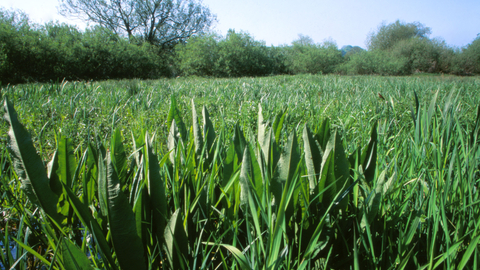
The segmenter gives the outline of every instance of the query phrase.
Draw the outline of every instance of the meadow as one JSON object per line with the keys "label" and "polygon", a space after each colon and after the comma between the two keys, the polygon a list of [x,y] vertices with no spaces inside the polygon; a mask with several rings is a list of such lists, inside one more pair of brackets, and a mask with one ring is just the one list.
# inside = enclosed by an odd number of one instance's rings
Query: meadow
{"label": "meadow", "polygon": [[480,78],[436,75],[422,75],[405,77],[314,75],[285,76],[255,78],[215,79],[195,77],[153,80],[118,80],[91,82],[66,81],[47,84],[6,85],[1,90],[4,120],[0,126],[1,208],[1,265],[8,269],[133,269],[479,269],[480,197],[477,191],[480,172]]}

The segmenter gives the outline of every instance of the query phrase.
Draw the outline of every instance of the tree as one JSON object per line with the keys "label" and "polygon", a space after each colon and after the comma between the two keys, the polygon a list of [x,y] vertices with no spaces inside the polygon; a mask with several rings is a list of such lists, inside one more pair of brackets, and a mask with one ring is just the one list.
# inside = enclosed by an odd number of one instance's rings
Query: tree
{"label": "tree", "polygon": [[426,39],[431,32],[430,28],[425,26],[419,22],[409,23],[405,23],[398,20],[396,22],[391,24],[387,25],[383,22],[378,28],[378,33],[370,33],[367,39],[367,46],[369,50],[387,50],[395,46],[398,42],[412,38]]}
{"label": "tree", "polygon": [[191,36],[207,31],[216,18],[210,11],[208,7],[203,6],[202,3],[195,0],[62,0],[60,7],[60,13],[65,16],[70,16],[82,19],[98,24],[111,30],[120,35],[128,36],[130,40],[138,38],[163,48],[172,47],[176,44],[183,42]]}
{"label": "tree", "polygon": [[348,58],[355,54],[360,53],[364,51],[364,49],[358,46],[356,46],[346,45],[341,48],[342,55],[344,58]]}
{"label": "tree", "polygon": [[315,74],[322,73],[331,73],[335,71],[335,67],[343,61],[342,57],[342,53],[338,48],[336,43],[331,40],[327,40],[320,44],[315,44],[313,40],[308,36],[299,35],[299,39],[292,42],[292,46],[287,48],[286,65],[290,73],[296,74],[307,73]]}
{"label": "tree", "polygon": [[468,74],[474,73],[476,74],[480,74],[480,33],[475,40],[470,44],[463,48],[462,53],[462,57],[463,65],[465,68],[465,72]]}

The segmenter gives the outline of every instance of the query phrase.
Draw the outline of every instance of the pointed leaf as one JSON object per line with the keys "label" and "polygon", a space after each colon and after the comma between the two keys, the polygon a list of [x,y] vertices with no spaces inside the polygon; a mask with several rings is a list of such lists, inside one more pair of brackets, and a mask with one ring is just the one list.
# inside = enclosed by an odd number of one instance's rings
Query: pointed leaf
{"label": "pointed leaf", "polygon": [[108,217],[111,235],[116,254],[121,268],[126,269],[146,269],[143,246],[141,240],[138,236],[136,229],[135,217],[127,198],[121,189],[120,183],[111,158],[111,154],[107,152],[106,166],[107,168],[107,191]]}
{"label": "pointed leaf", "polygon": [[101,211],[103,216],[108,216],[107,192],[107,170],[105,165],[105,161],[104,159],[101,151],[99,151],[98,163],[97,168],[98,166],[98,198]]}
{"label": "pointed leaf", "polygon": [[184,141],[188,139],[187,136],[187,132],[186,127],[182,119],[181,114],[181,113],[177,107],[177,103],[176,99],[174,95],[172,95],[171,98],[171,103],[169,113],[167,119],[167,124],[171,124],[174,119],[176,124],[177,125],[180,136]]}
{"label": "pointed leaf", "polygon": [[127,172],[127,157],[125,149],[123,143],[123,138],[119,129],[117,128],[113,134],[111,141],[111,145],[112,161],[118,173],[119,179],[122,186],[125,185],[126,178]]}
{"label": "pointed leaf", "polygon": [[57,173],[61,181],[68,187],[72,187],[72,183],[77,165],[75,160],[74,149],[70,139],[62,136],[58,143],[58,166]]}
{"label": "pointed leaf", "polygon": [[92,217],[90,209],[88,207],[81,203],[77,196],[73,193],[69,187],[63,186],[64,190],[68,197],[71,205],[81,222],[95,237],[95,239],[100,249],[107,259],[110,264],[110,267],[116,269],[115,264],[110,251],[110,248],[102,231],[97,221]]}
{"label": "pointed leaf", "polygon": [[[351,181],[350,180],[350,169],[348,160],[346,156],[341,137],[336,130],[333,136],[335,138],[334,161],[334,172],[336,184],[336,189],[338,193],[344,186],[349,186]],[[342,199],[339,203],[339,209],[345,210],[348,204],[348,197]]]}
{"label": "pointed leaf", "polygon": [[[146,143],[145,147],[146,153],[146,169],[148,185],[148,193],[150,198],[151,206],[153,213],[154,230],[160,240],[163,236],[166,222],[167,211],[167,207],[166,192],[165,183],[164,179],[160,176],[160,169],[159,162],[157,156],[153,152],[152,147],[150,143]],[[148,142],[148,135],[147,133],[145,141]]]}
{"label": "pointed leaf", "polygon": [[[334,171],[334,153],[335,137],[331,136],[326,146],[322,161],[320,176],[319,182],[316,195],[319,194],[319,200],[328,206],[330,204],[337,193],[336,185],[336,181]],[[324,189],[328,189],[325,192]]]}
{"label": "pointed leaf", "polygon": [[305,157],[305,161],[308,175],[310,191],[313,192],[317,184],[317,180],[319,177],[321,166],[322,161],[322,157],[319,149],[309,129],[305,123],[303,134],[304,147]]}
{"label": "pointed leaf", "polygon": [[51,218],[61,224],[61,217],[57,212],[57,208],[58,196],[52,190],[43,163],[34,146],[30,135],[23,125],[18,120],[17,113],[6,97],[4,103],[4,118],[9,126],[9,147],[15,171],[19,178],[22,184],[22,188],[31,202],[39,205]]}
{"label": "pointed leaf", "polygon": [[276,142],[279,142],[280,137],[282,129],[283,129],[283,125],[285,118],[287,110],[285,109],[284,111],[277,114],[272,125],[272,129],[274,133]]}
{"label": "pointed leaf", "polygon": [[89,260],[85,253],[68,239],[64,237],[60,246],[61,252],[63,259],[64,267],[67,269],[95,269],[91,265]]}
{"label": "pointed leaf", "polygon": [[330,126],[330,122],[329,118],[326,118],[322,123],[317,131],[315,135],[315,137],[320,145],[322,151],[324,151],[329,140],[331,135]]}
{"label": "pointed leaf", "polygon": [[180,213],[180,209],[177,209],[172,215],[165,230],[165,235],[164,233],[165,241],[165,245],[168,260],[172,269],[184,269],[184,258],[188,253],[188,245],[187,247],[188,240],[183,225],[182,217]]}
{"label": "pointed leaf", "polygon": [[208,111],[206,107],[204,105],[202,112],[204,125],[203,126],[203,134],[206,145],[207,155],[207,161],[209,165],[212,161],[214,157],[214,148],[213,148],[216,136],[215,133],[214,127],[212,122],[210,119]]}
{"label": "pointed leaf", "polygon": [[53,192],[59,197],[62,193],[62,184],[60,183],[60,179],[58,174],[57,173],[59,167],[58,160],[58,148],[54,153],[54,154],[51,160],[47,165],[47,175],[49,179],[50,183],[50,186]]}
{"label": "pointed leaf", "polygon": [[364,172],[365,178],[368,183],[370,183],[374,179],[376,167],[377,153],[377,142],[378,144],[377,135],[377,123],[376,121],[374,125],[372,128],[370,141],[367,147],[363,153],[362,151],[362,165],[365,171]]}
{"label": "pointed leaf", "polygon": [[240,196],[241,204],[244,205],[248,203],[248,199],[250,195],[250,191],[253,190],[257,193],[257,197],[261,198],[263,192],[262,191],[263,185],[260,172],[260,169],[254,155],[251,154],[251,150],[249,146],[247,146],[244,151],[243,158],[241,166],[240,179],[240,184],[241,192]]}
{"label": "pointed leaf", "polygon": [[221,246],[225,248],[230,251],[239,265],[241,270],[248,270],[252,269],[250,266],[246,257],[239,249],[233,246],[225,244],[219,244],[219,246]]}
{"label": "pointed leaf", "polygon": [[168,135],[167,144],[169,153],[170,152],[169,156],[171,164],[175,164],[176,150],[180,139],[180,135],[178,131],[178,128],[176,124],[175,120],[172,120],[170,130]]}
{"label": "pointed leaf", "polygon": [[197,115],[194,102],[192,98],[191,104],[192,102],[192,110],[193,132],[195,147],[195,153],[198,159],[198,157],[200,157],[202,150],[203,146],[204,146],[202,134],[200,130],[200,124],[199,124]]}

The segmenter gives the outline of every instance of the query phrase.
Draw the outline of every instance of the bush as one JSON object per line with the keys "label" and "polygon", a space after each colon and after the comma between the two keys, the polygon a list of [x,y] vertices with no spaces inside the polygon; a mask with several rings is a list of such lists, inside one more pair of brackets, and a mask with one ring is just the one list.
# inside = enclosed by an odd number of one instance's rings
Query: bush
{"label": "bush", "polygon": [[230,29],[226,37],[222,38],[214,34],[205,35],[192,38],[186,43],[177,46],[176,51],[178,66],[182,74],[188,75],[228,77],[251,76],[260,76],[283,73],[284,69],[281,51],[273,47],[269,48],[262,42],[256,41],[247,33],[242,32],[238,33]]}
{"label": "bush", "polygon": [[331,41],[326,41],[321,44],[314,44],[312,40],[308,37],[300,36],[300,38],[292,43],[292,46],[286,48],[286,66],[288,71],[293,74],[299,74],[306,73],[317,74],[321,73],[325,74],[335,72],[336,66],[343,62],[342,52],[338,48],[335,42]]}
{"label": "bush", "polygon": [[388,75],[404,75],[407,73],[407,69],[408,59],[402,56],[398,57],[382,51],[364,51],[350,56],[346,62],[345,62],[337,68],[337,71],[342,74],[351,75],[365,75],[369,74]]}
{"label": "bush", "polygon": [[30,24],[27,16],[20,12],[0,10],[0,82],[5,83],[16,83],[32,81],[57,81],[65,78],[70,80],[85,79],[134,78],[153,78],[170,75],[168,54],[160,53],[156,47],[148,44],[132,44],[127,39],[120,37],[111,31],[101,27],[94,27],[81,32],[75,27],[64,24],[50,22],[42,26]]}

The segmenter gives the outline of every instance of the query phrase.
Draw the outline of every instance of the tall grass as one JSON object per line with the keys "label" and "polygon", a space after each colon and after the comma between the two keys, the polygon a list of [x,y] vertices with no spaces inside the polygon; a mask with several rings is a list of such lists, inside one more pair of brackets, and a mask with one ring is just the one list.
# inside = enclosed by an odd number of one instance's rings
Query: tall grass
{"label": "tall grass", "polygon": [[434,77],[391,78],[387,77],[281,76],[269,78],[216,79],[212,80],[197,78],[154,81],[110,81],[95,83],[65,82],[52,85],[9,86],[3,89],[5,118],[3,142],[1,165],[3,229],[0,240],[5,246],[1,262],[7,268],[32,269],[44,265],[49,268],[154,269],[338,269],[443,268],[476,269],[478,262],[478,203],[477,182],[480,178],[480,115],[478,78]]}

